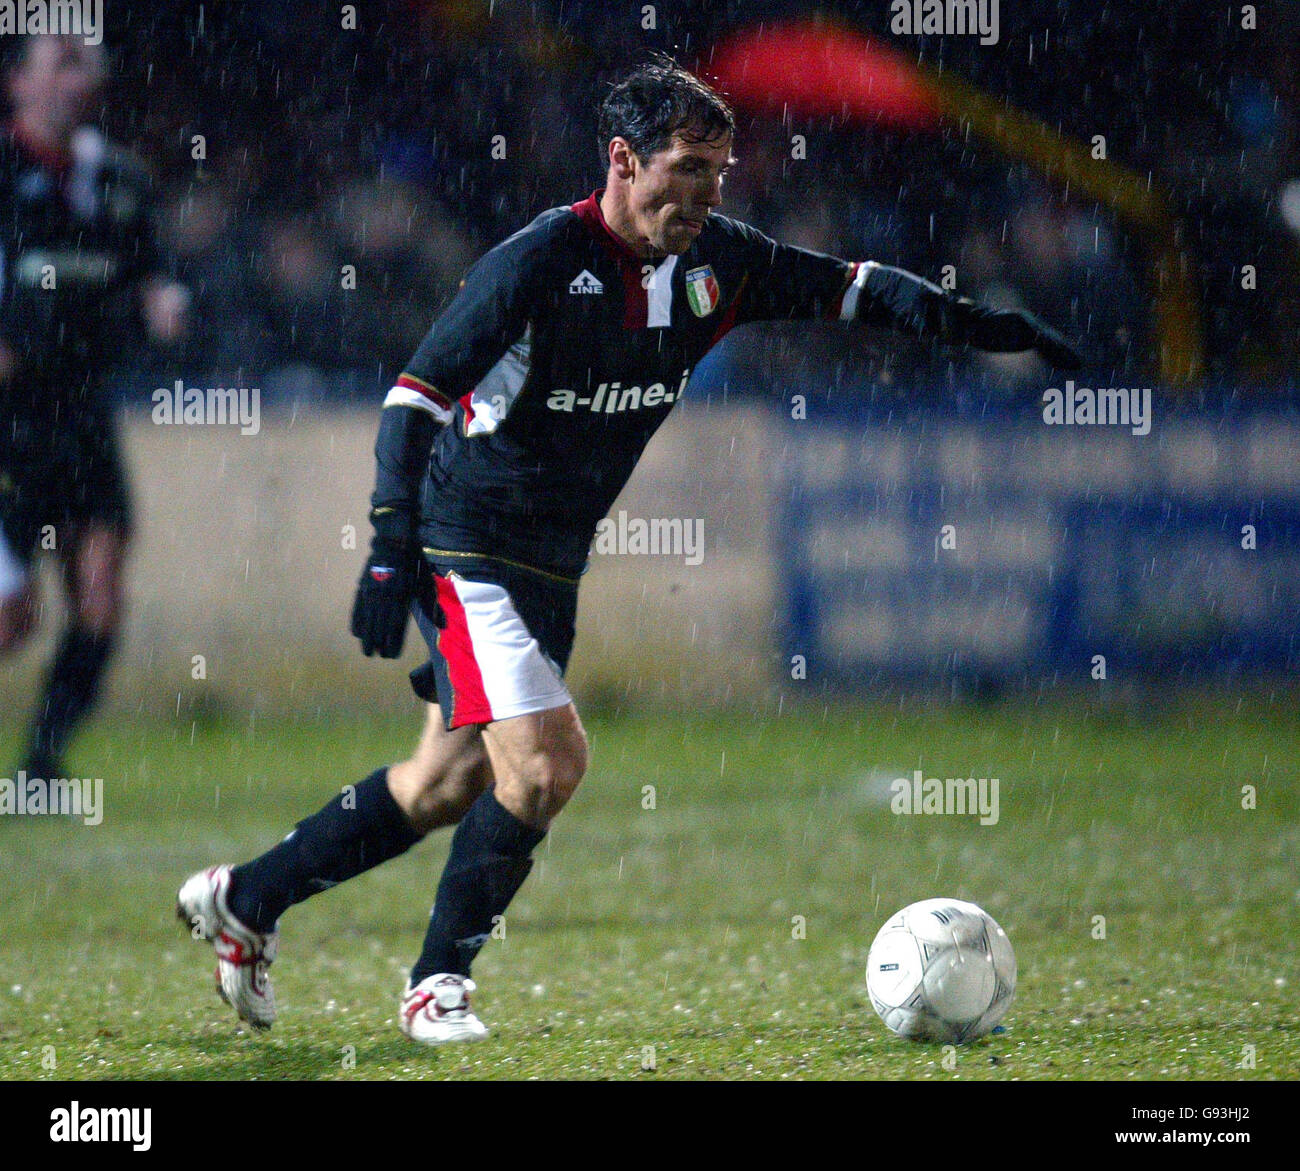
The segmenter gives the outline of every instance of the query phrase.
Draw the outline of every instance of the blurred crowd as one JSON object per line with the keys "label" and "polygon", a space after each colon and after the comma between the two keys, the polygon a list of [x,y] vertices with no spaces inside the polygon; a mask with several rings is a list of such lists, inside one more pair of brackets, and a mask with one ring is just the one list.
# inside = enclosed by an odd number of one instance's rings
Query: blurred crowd
{"label": "blurred crowd", "polygon": [[[137,1],[107,13],[115,71],[103,129],[136,152],[158,176],[159,236],[194,299],[193,330],[171,353],[140,353],[125,361],[120,383],[128,398],[181,376],[192,384],[261,385],[266,395],[378,395],[401,368],[475,256],[546,208],[585,196],[602,181],[592,109],[603,86],[644,49],[665,49],[706,74],[711,46],[756,23],[810,15],[883,37],[1084,142],[1104,132],[1113,158],[1167,191],[1201,303],[1208,381],[1252,388],[1289,388],[1297,371],[1300,263],[1300,98],[1293,66],[1300,43],[1300,20],[1262,4],[1254,40],[1233,25],[1235,9],[1208,15],[1203,3],[1095,5],[1088,0],[1033,0],[1001,7],[1001,44],[990,50],[973,38],[890,38],[888,4],[751,2],[609,5],[593,0],[379,0],[356,4],[356,30],[346,27],[348,6],[328,0],[277,0],[204,6]],[[742,108],[725,210],[793,244],[903,265],[937,280],[945,263],[957,266],[960,292],[1031,308],[1087,342],[1092,365],[1113,378],[1153,378],[1158,342],[1144,241],[1109,209],[952,130],[934,134]],[[1245,264],[1257,266],[1254,291],[1239,290]],[[792,134],[807,137],[806,159],[791,158]],[[999,371],[1010,382],[1027,373],[1008,362]]]}

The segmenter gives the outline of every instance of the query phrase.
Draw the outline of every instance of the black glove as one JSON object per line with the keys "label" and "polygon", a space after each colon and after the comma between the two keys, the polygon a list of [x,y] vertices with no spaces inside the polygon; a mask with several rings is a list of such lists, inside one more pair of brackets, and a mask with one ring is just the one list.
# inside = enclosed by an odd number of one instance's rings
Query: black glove
{"label": "black glove", "polygon": [[1062,334],[1027,311],[1011,309],[998,309],[963,298],[955,298],[952,305],[952,331],[954,338],[983,350],[993,352],[1015,352],[1033,349],[1052,367],[1064,370],[1078,370],[1084,365],[1082,355],[1069,344]]}
{"label": "black glove", "polygon": [[375,530],[370,553],[355,595],[350,624],[351,633],[360,640],[363,652],[368,657],[376,653],[385,658],[396,658],[401,654],[412,599],[419,585],[422,562],[421,550],[408,517],[395,513],[370,514]]}

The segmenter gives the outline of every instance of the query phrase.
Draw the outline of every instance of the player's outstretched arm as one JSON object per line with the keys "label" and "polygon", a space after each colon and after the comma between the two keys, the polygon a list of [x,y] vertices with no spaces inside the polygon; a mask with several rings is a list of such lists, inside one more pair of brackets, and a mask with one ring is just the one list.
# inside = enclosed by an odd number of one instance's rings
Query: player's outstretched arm
{"label": "player's outstretched arm", "polygon": [[745,224],[718,216],[719,225],[746,255],[749,280],[739,296],[734,321],[832,318],[891,328],[918,337],[995,352],[1036,351],[1050,364],[1061,369],[1078,369],[1083,358],[1059,332],[1026,311],[997,309],[951,293],[907,270],[871,261],[859,263],[778,242]]}
{"label": "player's outstretched arm", "polygon": [[1068,370],[1080,369],[1084,359],[1062,334],[1029,312],[1017,309],[999,309],[953,294],[906,270],[869,261],[859,266],[845,295],[843,317],[874,325],[883,325],[924,338],[934,338],[950,345],[969,345],[988,352],[1013,352],[1034,350],[1053,367]]}

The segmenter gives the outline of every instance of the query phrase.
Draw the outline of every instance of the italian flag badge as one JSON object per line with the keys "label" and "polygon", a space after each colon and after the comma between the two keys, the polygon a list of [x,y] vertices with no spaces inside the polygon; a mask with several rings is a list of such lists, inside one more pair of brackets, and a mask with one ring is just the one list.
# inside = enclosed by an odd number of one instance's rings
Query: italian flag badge
{"label": "italian flag badge", "polygon": [[692,310],[697,317],[707,316],[717,307],[720,297],[719,287],[710,265],[706,265],[687,270],[685,274],[685,280],[688,301]]}

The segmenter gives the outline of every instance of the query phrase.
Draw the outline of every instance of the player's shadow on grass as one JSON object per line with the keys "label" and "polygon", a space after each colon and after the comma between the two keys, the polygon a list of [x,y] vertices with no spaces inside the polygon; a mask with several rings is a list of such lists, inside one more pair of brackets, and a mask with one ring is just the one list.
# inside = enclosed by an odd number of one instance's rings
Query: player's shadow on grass
{"label": "player's shadow on grass", "polygon": [[459,1069],[468,1055],[463,1045],[447,1050],[422,1046],[396,1034],[390,1038],[366,1034],[354,1042],[324,1042],[291,1035],[262,1035],[233,1028],[227,1033],[194,1038],[190,1048],[196,1060],[182,1068],[148,1073],[146,1081],[243,1080],[280,1081],[369,1080],[374,1074],[390,1079],[398,1069],[405,1081],[426,1074],[433,1077],[445,1076]]}

